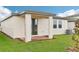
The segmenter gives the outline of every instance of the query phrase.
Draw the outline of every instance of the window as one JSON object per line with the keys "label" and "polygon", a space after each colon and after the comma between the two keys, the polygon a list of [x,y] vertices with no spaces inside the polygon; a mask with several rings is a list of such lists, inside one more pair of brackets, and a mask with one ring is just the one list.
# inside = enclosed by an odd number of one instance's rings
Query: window
{"label": "window", "polygon": [[53,20],[53,28],[57,28],[57,20]]}
{"label": "window", "polygon": [[58,24],[58,28],[62,28],[62,20],[59,20]]}

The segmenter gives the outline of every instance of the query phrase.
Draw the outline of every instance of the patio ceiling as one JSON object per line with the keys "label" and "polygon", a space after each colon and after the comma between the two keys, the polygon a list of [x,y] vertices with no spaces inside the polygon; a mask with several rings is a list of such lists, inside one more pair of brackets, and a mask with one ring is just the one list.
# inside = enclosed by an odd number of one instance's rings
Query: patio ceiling
{"label": "patio ceiling", "polygon": [[35,14],[31,14],[32,16],[32,18],[41,19],[45,18],[43,19],[47,18],[46,19],[50,16],[41,15]]}

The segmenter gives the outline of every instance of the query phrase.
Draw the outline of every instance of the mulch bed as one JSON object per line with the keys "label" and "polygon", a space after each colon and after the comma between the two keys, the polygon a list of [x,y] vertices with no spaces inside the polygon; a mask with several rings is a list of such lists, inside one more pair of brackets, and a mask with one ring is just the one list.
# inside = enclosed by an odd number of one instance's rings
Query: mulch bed
{"label": "mulch bed", "polygon": [[78,48],[70,47],[65,50],[68,52],[79,52],[79,49]]}

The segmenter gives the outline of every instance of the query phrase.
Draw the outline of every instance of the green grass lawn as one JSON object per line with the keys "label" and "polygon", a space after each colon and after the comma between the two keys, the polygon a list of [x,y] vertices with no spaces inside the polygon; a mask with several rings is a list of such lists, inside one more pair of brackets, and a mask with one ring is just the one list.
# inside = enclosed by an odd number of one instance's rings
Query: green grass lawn
{"label": "green grass lawn", "polygon": [[5,52],[25,52],[23,51],[30,52],[52,52],[50,51],[55,52],[62,52],[66,51],[66,48],[71,47],[73,42],[72,43],[71,35],[61,35],[55,36],[55,39],[47,40],[37,41],[33,41],[26,43],[22,41],[18,40],[14,40],[8,37],[2,33],[0,33],[0,51]]}

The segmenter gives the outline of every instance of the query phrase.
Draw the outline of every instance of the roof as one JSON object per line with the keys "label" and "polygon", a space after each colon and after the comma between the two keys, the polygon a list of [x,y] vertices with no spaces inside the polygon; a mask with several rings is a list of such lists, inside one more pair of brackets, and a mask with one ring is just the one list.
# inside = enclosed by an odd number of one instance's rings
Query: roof
{"label": "roof", "polygon": [[48,16],[53,16],[57,14],[53,14],[48,12],[38,11],[34,11],[28,10],[26,11],[21,12],[18,14],[33,14],[34,13],[43,15]]}
{"label": "roof", "polygon": [[79,14],[75,14],[75,15],[68,16],[66,17],[69,23],[70,22],[74,22],[79,19],[75,17],[79,16]]}
{"label": "roof", "polygon": [[54,14],[46,12],[39,11],[35,11],[27,10],[29,11],[24,11],[17,13],[12,13],[12,15],[8,16],[8,17],[1,21],[2,22],[14,16],[19,16],[25,14],[35,14],[47,16],[55,16],[57,14]]}
{"label": "roof", "polygon": [[62,19],[67,20],[65,17],[53,16],[54,19]]}
{"label": "roof", "polygon": [[75,14],[75,15],[66,16],[69,17],[74,17],[79,16],[79,14]]}

